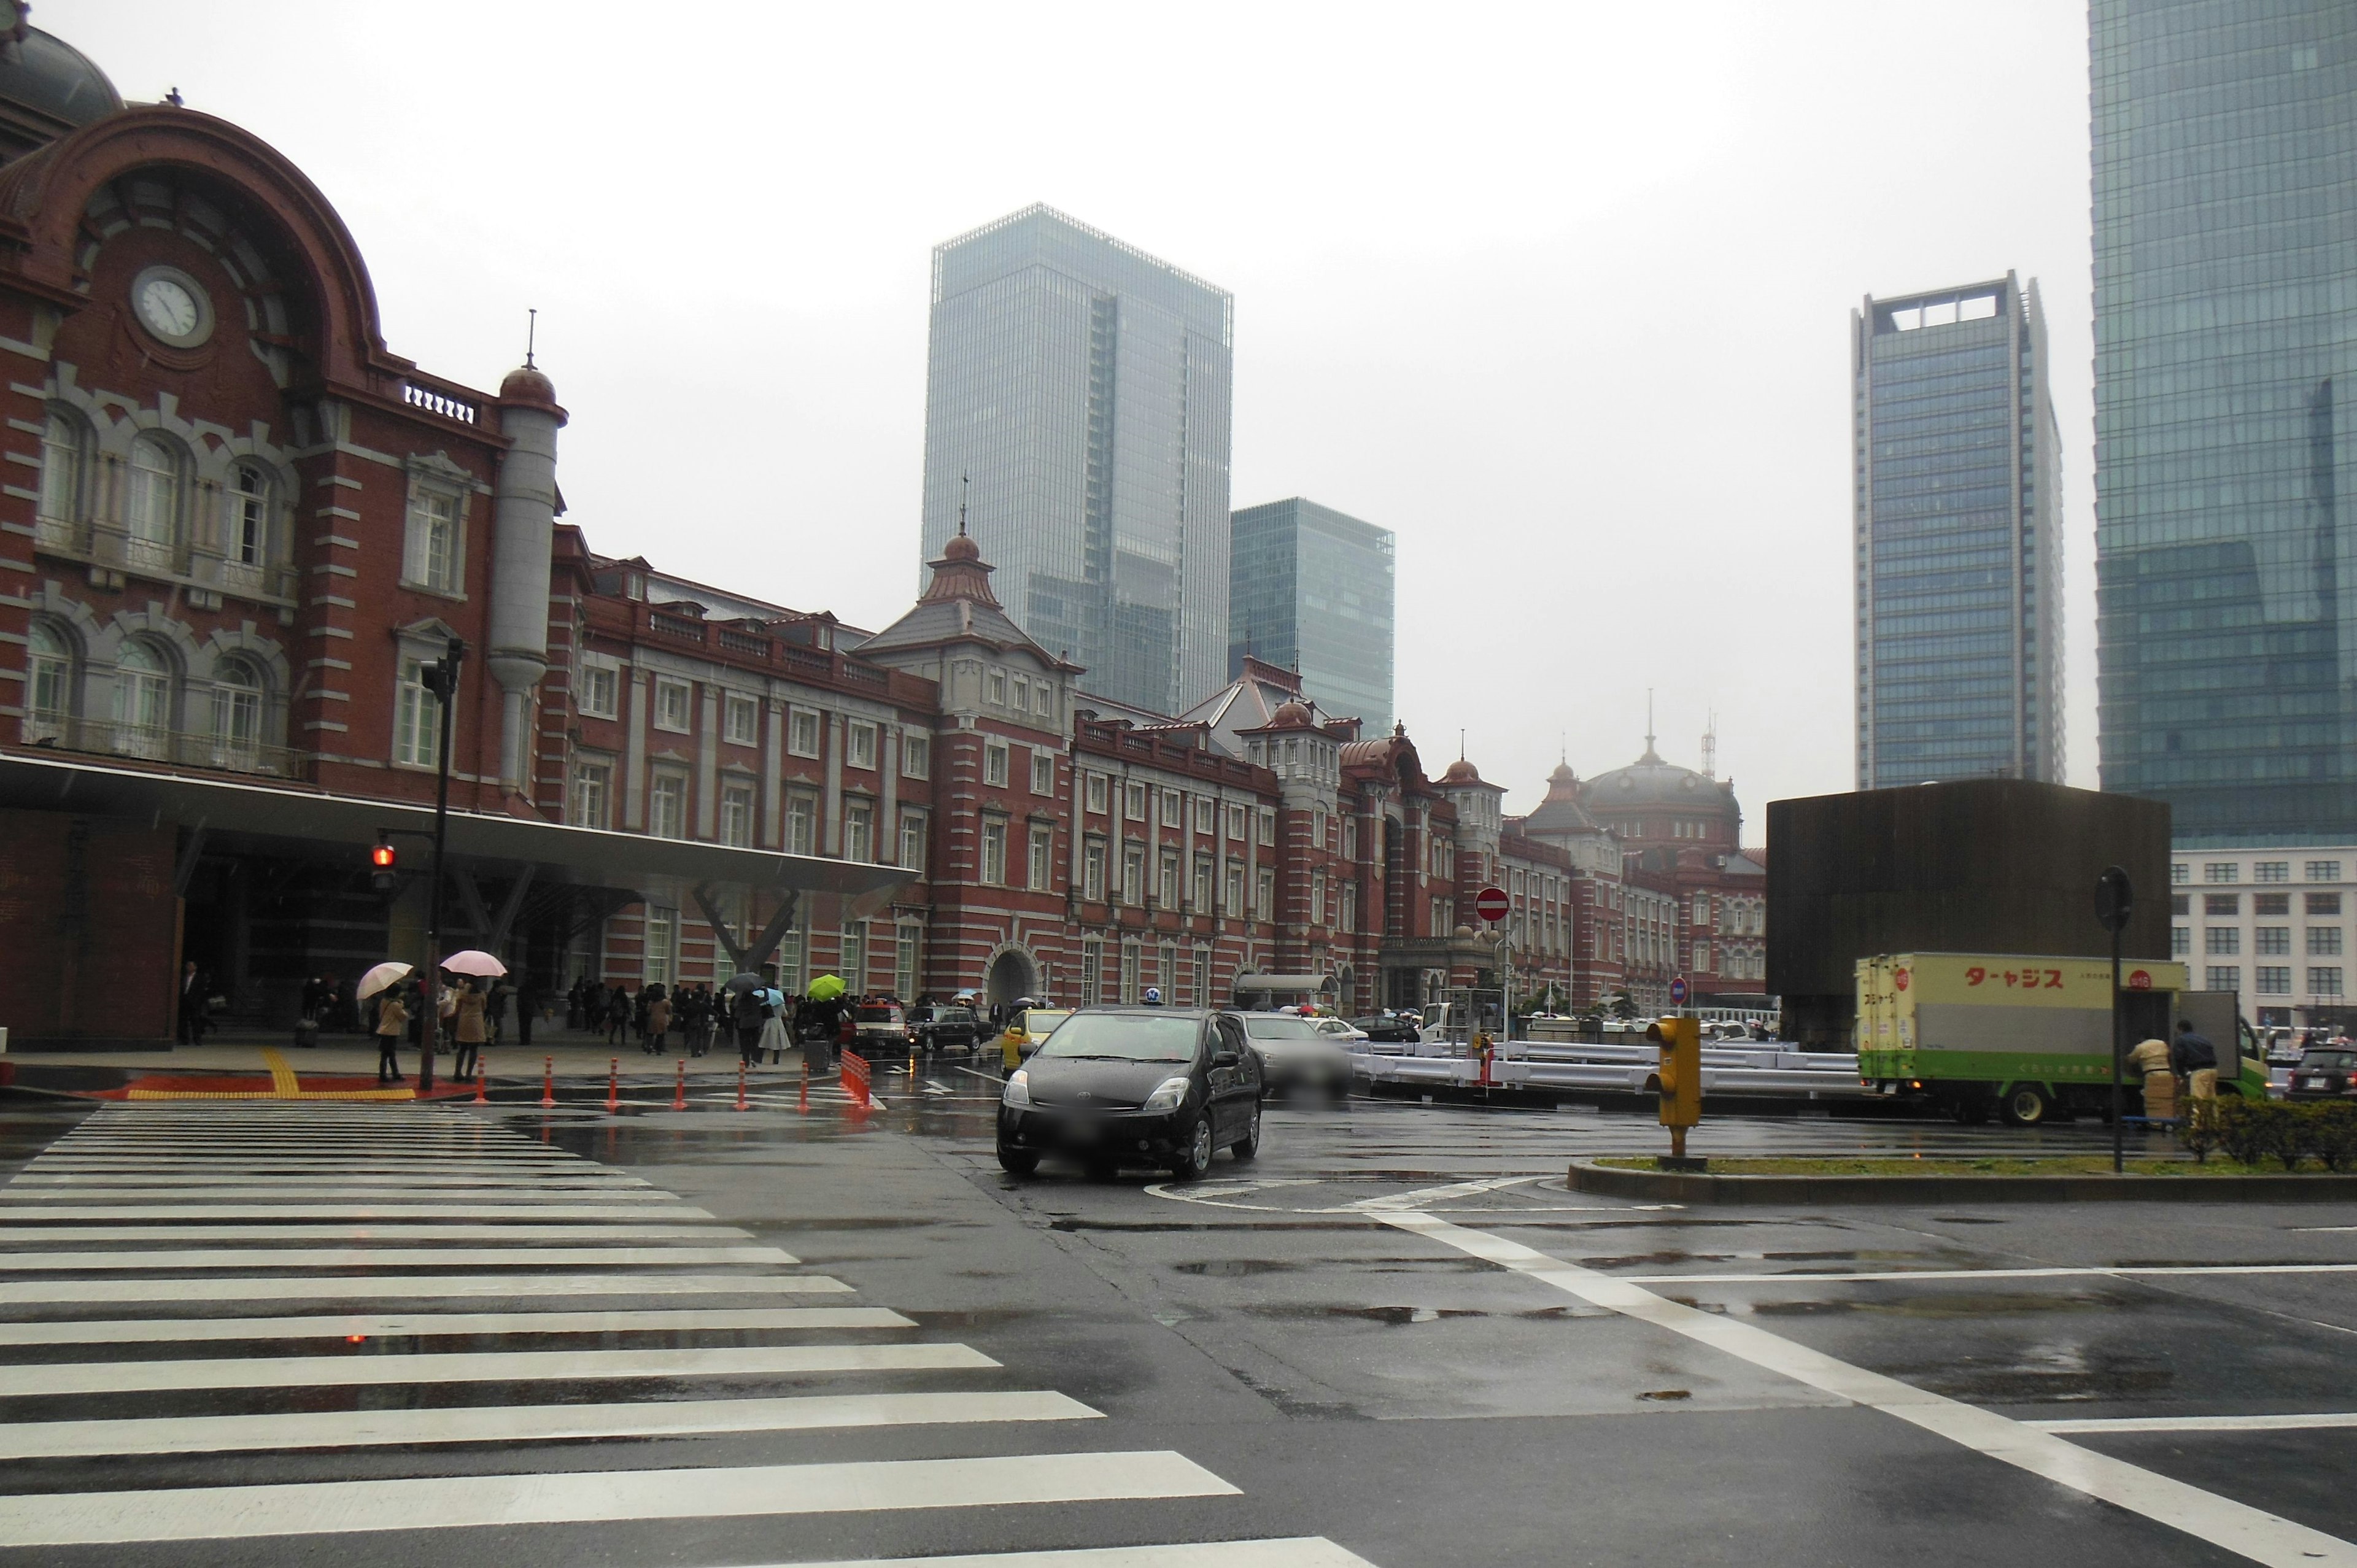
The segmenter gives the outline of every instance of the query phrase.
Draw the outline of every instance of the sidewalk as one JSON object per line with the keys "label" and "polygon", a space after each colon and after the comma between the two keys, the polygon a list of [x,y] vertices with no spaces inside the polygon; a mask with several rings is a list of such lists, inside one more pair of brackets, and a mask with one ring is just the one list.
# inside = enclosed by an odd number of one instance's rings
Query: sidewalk
{"label": "sidewalk", "polygon": [[[274,1069],[265,1049],[302,1078],[375,1079],[379,1048],[371,1036],[334,1034],[324,1036],[316,1048],[296,1048],[284,1033],[212,1036],[203,1047],[89,1052],[10,1052],[0,1060],[23,1066],[134,1069],[176,1077],[202,1074],[267,1075]],[[692,1058],[676,1046],[659,1056],[645,1055],[635,1043],[609,1047],[602,1036],[559,1029],[536,1031],[530,1048],[514,1043],[482,1047],[485,1070],[494,1079],[542,1079],[551,1064],[557,1079],[606,1080],[618,1059],[621,1074],[673,1073],[684,1057],[690,1076],[736,1074],[739,1059],[734,1045],[716,1045],[705,1058]],[[801,1073],[803,1057],[799,1047],[789,1047],[780,1065],[763,1064],[760,1071]],[[404,1043],[398,1056],[404,1078],[414,1082],[418,1053]],[[454,1056],[447,1049],[436,1055],[437,1083],[447,1077]]]}

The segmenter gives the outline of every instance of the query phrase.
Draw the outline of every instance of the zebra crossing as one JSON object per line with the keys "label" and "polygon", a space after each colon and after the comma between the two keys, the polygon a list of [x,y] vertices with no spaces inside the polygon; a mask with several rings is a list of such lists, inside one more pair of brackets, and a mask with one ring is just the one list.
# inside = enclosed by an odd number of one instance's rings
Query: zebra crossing
{"label": "zebra crossing", "polygon": [[[511,1526],[759,1519],[789,1563],[798,1520],[938,1510],[928,1541],[987,1517],[994,1551],[980,1555],[833,1559],[823,1568],[1369,1568],[1363,1560],[1323,1537],[1225,1539],[1218,1502],[1243,1489],[1178,1451],[1089,1445],[1100,1412],[1053,1389],[1025,1388],[983,1348],[926,1338],[920,1325],[672,1193],[454,1106],[221,1102],[107,1105],[44,1149],[0,1189],[0,1459],[40,1464],[0,1480],[0,1558],[70,1548],[227,1549],[240,1563],[308,1560],[299,1537],[437,1531],[416,1557],[451,1558],[452,1532]],[[1183,1541],[1070,1545],[1106,1503],[1188,1503]],[[893,1428],[937,1432],[917,1458],[810,1458],[794,1436]],[[1010,1509],[1053,1550],[1006,1551]],[[650,1544],[645,1562],[683,1561]]]}

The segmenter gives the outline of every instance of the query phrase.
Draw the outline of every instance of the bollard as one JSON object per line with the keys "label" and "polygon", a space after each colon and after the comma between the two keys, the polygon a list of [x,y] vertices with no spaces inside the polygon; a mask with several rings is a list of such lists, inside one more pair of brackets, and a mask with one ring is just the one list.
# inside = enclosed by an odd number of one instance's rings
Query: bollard
{"label": "bollard", "polygon": [[617,1114],[619,1111],[619,1058],[611,1058],[609,1061],[609,1086],[606,1107],[607,1114]]}
{"label": "bollard", "polygon": [[554,1108],[556,1102],[554,1091],[553,1056],[544,1057],[544,1070],[545,1074],[544,1094],[541,1104],[544,1109]]}
{"label": "bollard", "polygon": [[736,1109],[741,1112],[749,1109],[747,1092],[747,1080],[748,1068],[747,1063],[740,1059],[739,1069],[739,1082],[737,1088]]}
{"label": "bollard", "polygon": [[677,1083],[672,1108],[676,1111],[683,1111],[687,1109],[685,1083],[685,1058],[679,1058]]}
{"label": "bollard", "polygon": [[488,1075],[479,1064],[476,1078],[476,1090],[473,1104],[488,1104],[485,1088]]}
{"label": "bollard", "polygon": [[801,1083],[798,1110],[802,1113],[807,1114],[810,1107],[810,1074],[807,1046],[805,1046],[802,1067]]}

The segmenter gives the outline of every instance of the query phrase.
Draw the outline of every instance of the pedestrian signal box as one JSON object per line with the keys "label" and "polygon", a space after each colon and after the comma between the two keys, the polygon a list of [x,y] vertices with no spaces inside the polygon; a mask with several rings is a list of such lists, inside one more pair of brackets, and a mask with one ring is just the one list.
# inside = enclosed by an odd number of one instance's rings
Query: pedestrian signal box
{"label": "pedestrian signal box", "polygon": [[370,850],[373,888],[380,893],[388,893],[393,890],[395,881],[396,852],[389,841],[382,838]]}
{"label": "pedestrian signal box", "polygon": [[1674,1157],[1684,1157],[1684,1130],[1699,1122],[1701,1080],[1699,1057],[1700,1040],[1698,1020],[1665,1015],[1648,1027],[1647,1039],[1658,1046],[1659,1123],[1672,1130]]}

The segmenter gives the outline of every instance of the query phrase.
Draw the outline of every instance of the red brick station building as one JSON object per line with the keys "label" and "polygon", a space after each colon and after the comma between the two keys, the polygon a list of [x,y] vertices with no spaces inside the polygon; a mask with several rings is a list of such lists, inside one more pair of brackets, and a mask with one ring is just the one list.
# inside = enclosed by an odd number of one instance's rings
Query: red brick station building
{"label": "red brick station building", "polygon": [[[490,947],[544,983],[706,980],[767,962],[789,991],[823,971],[904,996],[978,987],[995,997],[1229,1003],[1250,976],[1361,1011],[1491,979],[1501,955],[1469,908],[1484,883],[1507,888],[1515,989],[1573,1010],[1620,994],[1655,1007],[1678,972],[1702,993],[1759,990],[1765,886],[1730,786],[1656,757],[1583,783],[1564,767],[1526,818],[1462,758],[1431,775],[1408,736],[1325,713],[1291,672],[1259,663],[1177,716],[1120,709],[1016,627],[994,596],[981,540],[953,539],[909,612],[875,633],[600,555],[564,515],[555,462],[565,415],[550,378],[527,362],[490,393],[428,372],[388,349],[366,264],[328,199],[273,148],[237,126],[173,103],[125,105],[97,66],[0,7],[0,1019],[18,1047],[169,1038],[181,964],[193,961],[243,1023],[286,1022],[305,978],[424,956],[439,711],[420,673],[457,637],[468,650],[455,707],[445,947]],[[387,832],[402,857],[394,890],[374,888],[367,852]]]}

